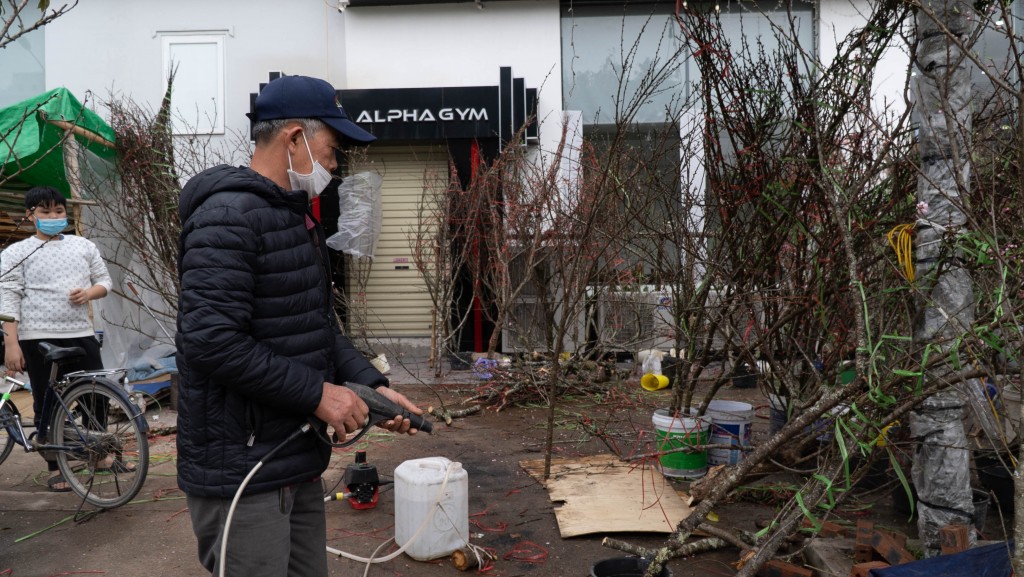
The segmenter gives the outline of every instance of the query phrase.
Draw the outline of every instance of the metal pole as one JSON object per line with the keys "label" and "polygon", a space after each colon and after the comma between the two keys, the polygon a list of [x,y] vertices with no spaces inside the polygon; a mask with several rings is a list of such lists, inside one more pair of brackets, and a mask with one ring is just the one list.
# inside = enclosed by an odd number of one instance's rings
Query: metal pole
{"label": "metal pole", "polygon": [[174,339],[157,317],[151,309],[144,301],[139,293],[134,286],[132,282],[126,280],[126,283],[129,288],[136,297],[139,302],[152,317],[158,326],[168,339],[173,343]]}

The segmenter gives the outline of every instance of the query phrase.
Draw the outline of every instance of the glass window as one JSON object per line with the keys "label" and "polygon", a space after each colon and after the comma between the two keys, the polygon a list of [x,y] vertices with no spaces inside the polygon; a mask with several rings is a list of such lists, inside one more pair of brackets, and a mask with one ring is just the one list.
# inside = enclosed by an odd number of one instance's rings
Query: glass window
{"label": "glass window", "polygon": [[[562,8],[561,30],[562,42],[563,97],[565,109],[583,111],[583,125],[614,124],[622,118],[634,123],[671,123],[688,104],[692,84],[699,80],[699,72],[689,53],[685,36],[674,16],[676,2],[655,2],[622,6],[565,4]],[[794,35],[803,51],[814,55],[813,11],[810,4],[797,2],[787,8],[774,3],[745,2],[720,5],[721,26],[736,56],[745,40],[751,53],[775,51],[780,45],[777,34]]]}
{"label": "glass window", "polygon": [[[0,87],[0,108],[11,105],[46,91],[45,80],[45,26],[24,35],[0,50]],[[27,23],[37,21],[42,15],[35,2],[29,2],[21,11],[21,19]],[[16,30],[17,24],[11,29]]]}
{"label": "glass window", "polygon": [[585,124],[613,124],[632,108],[631,121],[643,123],[666,121],[666,110],[677,110],[679,98],[684,88],[686,69],[677,24],[660,4],[611,8],[598,6],[566,8],[562,20],[563,97],[566,110],[582,110]]}
{"label": "glass window", "polygon": [[[608,4],[562,5],[562,58],[564,107],[578,117],[583,145],[600,159],[599,165],[620,161],[629,177],[620,187],[624,212],[660,234],[632,240],[632,254],[644,254],[643,261],[653,268],[639,272],[658,282],[669,282],[680,270],[684,256],[679,243],[661,241],[683,230],[713,231],[715,216],[705,210],[715,203],[707,187],[703,158],[704,107],[696,88],[701,78],[700,68],[690,52],[692,46],[674,15],[676,4],[657,2],[614,7]],[[808,76],[816,45],[812,4],[799,2],[785,4],[762,2],[701,3],[700,8],[720,26],[730,54],[720,56],[723,63],[745,68],[771,56],[792,37],[801,51],[810,58],[797,57],[801,73]],[[792,78],[783,72],[746,88],[763,102],[777,100],[764,107],[766,118],[781,131],[792,123],[785,120],[791,105],[786,100]],[[726,165],[735,161],[738,143],[722,132],[719,153]],[[622,269],[633,270],[640,262],[622,262]],[[721,105],[712,97],[711,107]]]}

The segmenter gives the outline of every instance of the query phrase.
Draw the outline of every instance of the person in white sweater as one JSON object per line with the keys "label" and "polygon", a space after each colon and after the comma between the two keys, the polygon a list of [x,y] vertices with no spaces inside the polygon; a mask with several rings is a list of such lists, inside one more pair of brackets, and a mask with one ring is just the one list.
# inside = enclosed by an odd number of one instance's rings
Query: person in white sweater
{"label": "person in white sweater", "polygon": [[[50,410],[45,396],[49,390],[50,367],[46,366],[38,343],[44,341],[60,347],[80,347],[86,351],[85,358],[63,369],[67,371],[103,369],[100,348],[89,313],[88,301],[105,297],[112,286],[110,275],[96,245],[87,239],[63,232],[68,225],[65,198],[55,188],[42,186],[30,189],[25,196],[26,216],[35,225],[35,235],[11,245],[0,254],[0,313],[16,320],[4,323],[4,364],[9,372],[28,372],[32,390],[35,421],[40,437],[45,437],[46,427],[44,409]],[[70,487],[58,472],[49,479],[48,486],[53,491],[69,491]],[[57,462],[47,460],[49,471],[57,471]]]}

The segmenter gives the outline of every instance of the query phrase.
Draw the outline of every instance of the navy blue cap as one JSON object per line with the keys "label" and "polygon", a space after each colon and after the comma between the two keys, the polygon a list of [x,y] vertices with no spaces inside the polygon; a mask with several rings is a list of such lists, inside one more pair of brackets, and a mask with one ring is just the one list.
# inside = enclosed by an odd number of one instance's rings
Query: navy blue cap
{"label": "navy blue cap", "polygon": [[376,140],[376,137],[352,122],[342,107],[334,87],[324,80],[305,76],[282,76],[266,84],[255,100],[254,112],[246,115],[255,122],[282,119],[294,119],[311,118],[320,120],[332,128],[343,137],[358,144],[368,144]]}

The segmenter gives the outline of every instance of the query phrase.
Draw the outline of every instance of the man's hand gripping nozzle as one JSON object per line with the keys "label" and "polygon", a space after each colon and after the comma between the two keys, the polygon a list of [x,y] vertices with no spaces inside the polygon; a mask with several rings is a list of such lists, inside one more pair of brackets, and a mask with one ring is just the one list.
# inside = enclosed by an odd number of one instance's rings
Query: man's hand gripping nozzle
{"label": "man's hand gripping nozzle", "polygon": [[344,386],[356,393],[366,404],[369,409],[369,416],[362,429],[352,438],[342,443],[335,443],[335,446],[344,447],[349,446],[357,441],[375,424],[392,419],[399,415],[410,420],[412,427],[428,434],[432,433],[432,423],[421,416],[413,414],[407,410],[400,407],[385,397],[376,392],[373,388],[355,383],[345,382]]}

